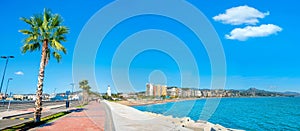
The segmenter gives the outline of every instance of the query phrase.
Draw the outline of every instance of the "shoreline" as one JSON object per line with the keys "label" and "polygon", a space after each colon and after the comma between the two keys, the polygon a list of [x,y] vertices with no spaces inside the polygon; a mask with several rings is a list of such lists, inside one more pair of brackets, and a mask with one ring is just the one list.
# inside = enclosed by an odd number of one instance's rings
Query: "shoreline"
{"label": "shoreline", "polygon": [[162,104],[170,102],[177,102],[191,100],[203,99],[201,98],[188,98],[186,99],[176,99],[160,100],[143,100],[127,101],[129,100],[125,101],[127,100],[117,101],[113,101],[115,102],[123,105],[130,106],[142,106],[147,105],[158,104]]}
{"label": "shoreline", "polygon": [[103,101],[111,110],[112,115],[114,123],[116,130],[132,130],[136,131],[143,130],[173,130],[194,131],[192,130],[201,131],[209,131],[213,130],[224,131],[242,131],[242,130],[223,127],[222,125],[210,123],[210,122],[201,120],[195,121],[188,117],[176,118],[170,115],[168,116],[163,116],[165,115],[149,112],[141,111],[134,108],[130,106],[123,105],[118,103],[106,101]]}
{"label": "shoreline", "polygon": [[247,96],[249,97],[210,97],[194,98],[185,98],[173,99],[157,100],[138,100],[130,101],[126,100],[116,101],[112,101],[123,105],[130,106],[142,106],[158,104],[163,104],[171,102],[177,102],[193,100],[211,99],[220,98],[218,99],[229,98],[282,98],[282,95],[281,97],[277,96],[272,97],[264,96],[255,96],[251,97]]}

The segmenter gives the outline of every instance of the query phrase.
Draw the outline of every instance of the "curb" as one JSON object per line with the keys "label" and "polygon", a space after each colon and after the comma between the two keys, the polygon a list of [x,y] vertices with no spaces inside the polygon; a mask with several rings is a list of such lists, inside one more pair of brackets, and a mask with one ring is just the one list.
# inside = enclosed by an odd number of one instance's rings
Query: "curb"
{"label": "curb", "polygon": [[5,119],[9,119],[9,118],[23,115],[35,113],[33,112],[28,112],[26,113],[22,113],[13,115],[7,116],[0,118],[0,120]]}
{"label": "curb", "polygon": [[[0,120],[5,119],[9,119],[9,118],[23,115],[30,114],[34,113],[34,111],[29,112],[23,113],[7,116],[1,117]],[[63,104],[61,105],[56,107],[50,108],[45,108],[44,110],[46,111],[51,109],[55,109],[63,106]]]}

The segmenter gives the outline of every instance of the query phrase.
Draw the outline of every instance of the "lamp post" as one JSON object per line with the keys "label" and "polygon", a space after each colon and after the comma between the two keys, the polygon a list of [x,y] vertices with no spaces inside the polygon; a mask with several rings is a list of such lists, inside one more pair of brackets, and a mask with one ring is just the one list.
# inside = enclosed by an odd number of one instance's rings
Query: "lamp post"
{"label": "lamp post", "polygon": [[1,93],[4,79],[6,71],[7,66],[9,59],[10,58],[14,58],[14,56],[1,56],[1,58],[6,59],[6,62],[3,74],[0,88],[0,93]]}
{"label": "lamp post", "polygon": [[73,89],[74,91],[74,85],[76,84],[72,83],[70,84],[72,87],[72,89],[71,96],[72,97],[71,100],[75,99],[74,98],[74,94]]}
{"label": "lamp post", "polygon": [[70,85],[72,86],[72,90],[71,94],[73,94],[74,86],[76,84],[72,83]]}
{"label": "lamp post", "polygon": [[12,80],[13,80],[13,78],[9,78],[7,82],[7,84],[4,96],[5,96],[6,99],[7,88],[8,90],[9,85],[9,81]]}

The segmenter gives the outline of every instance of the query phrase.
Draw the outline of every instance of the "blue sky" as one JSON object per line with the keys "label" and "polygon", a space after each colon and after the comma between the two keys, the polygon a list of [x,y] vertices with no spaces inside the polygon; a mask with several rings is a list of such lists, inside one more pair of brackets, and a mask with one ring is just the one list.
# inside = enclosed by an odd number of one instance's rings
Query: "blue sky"
{"label": "blue sky", "polygon": [[[246,89],[250,87],[255,87],[261,89],[276,91],[295,91],[300,92],[300,51],[299,53],[300,46],[297,38],[299,18],[298,4],[295,0],[277,1],[243,0],[239,1],[225,0],[227,1],[207,1],[189,0],[189,2],[204,14],[215,29],[218,34],[224,50],[227,68],[227,76],[226,89]],[[67,36],[68,41],[62,44],[68,49],[67,55],[63,55],[62,63],[58,63],[52,59],[46,68],[46,72],[44,88],[44,93],[52,93],[56,87],[56,92],[63,92],[71,89],[70,83],[73,83],[72,72],[72,67],[73,53],[77,40],[82,29],[89,19],[99,10],[112,1],[60,1],[56,0],[52,1],[2,1],[0,5],[0,14],[3,19],[0,22],[2,26],[0,38],[1,42],[0,55],[14,55],[15,59],[10,59],[2,91],[5,89],[8,78],[13,78],[9,86],[9,92],[18,93],[35,93],[37,81],[37,77],[40,58],[40,52],[21,54],[22,40],[26,37],[17,31],[29,27],[18,18],[22,17],[28,17],[34,14],[43,12],[43,8],[50,8],[53,13],[59,13],[64,19],[64,24],[70,28],[70,32]],[[200,42],[191,31],[180,23],[168,18],[154,15],[143,15],[130,18],[123,21],[116,26],[110,31],[102,42],[95,59],[95,73],[97,85],[91,84],[94,90],[106,91],[106,85],[111,85],[114,92],[117,90],[112,79],[111,70],[112,60],[115,52],[122,43],[125,44],[128,37],[134,33],[148,29],[158,29],[170,32],[180,38],[190,50],[193,55],[200,73],[193,73],[195,70],[188,70],[182,73],[190,74],[188,79],[193,80],[196,74],[200,76],[200,88],[210,88],[209,84],[211,75],[211,67],[207,52],[202,44],[194,44]],[[170,85],[181,86],[180,70],[174,58],[163,52],[155,50],[147,50],[135,56],[131,62],[128,74],[132,85],[136,91],[141,91],[145,89],[145,83],[149,81]],[[132,40],[128,40],[127,44],[140,42],[150,46],[153,39],[147,37],[142,41]],[[6,61],[2,59],[0,62],[0,76]],[[167,41],[167,37],[159,42],[176,42],[171,40]],[[76,90],[78,90],[78,81],[74,81],[76,85]],[[126,12],[127,8],[117,10]],[[235,15],[236,9],[239,9],[239,13]],[[182,50],[177,49],[179,56]],[[23,75],[15,75],[22,71]],[[247,38],[245,34],[251,34]],[[116,66],[122,69],[122,65]],[[99,29],[100,28],[95,28],[95,32]],[[82,64],[84,68],[85,63]]]}

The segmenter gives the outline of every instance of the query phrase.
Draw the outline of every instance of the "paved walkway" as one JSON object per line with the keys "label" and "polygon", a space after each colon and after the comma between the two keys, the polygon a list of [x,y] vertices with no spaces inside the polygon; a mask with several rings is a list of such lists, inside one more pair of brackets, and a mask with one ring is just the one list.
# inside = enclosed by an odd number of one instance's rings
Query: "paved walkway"
{"label": "paved walkway", "polygon": [[115,126],[115,130],[118,131],[191,131],[193,130],[183,127],[182,128],[182,123],[180,123],[181,119],[175,119],[177,120],[176,122],[174,118],[170,117],[166,117],[161,115],[150,115],[150,113],[146,113],[130,107],[113,102],[105,102],[109,107],[111,110],[112,119],[116,121],[113,121],[113,122]]}
{"label": "paved walkway", "polygon": [[67,130],[65,131],[74,130],[83,130],[92,131],[96,130],[99,131],[100,130],[104,131],[105,123],[105,105],[95,102],[90,102],[89,105],[85,106],[85,109],[80,111],[74,112],[71,113],[64,117],[57,120],[51,123],[46,124],[40,127],[32,129],[33,130],[43,131],[52,130]]}

